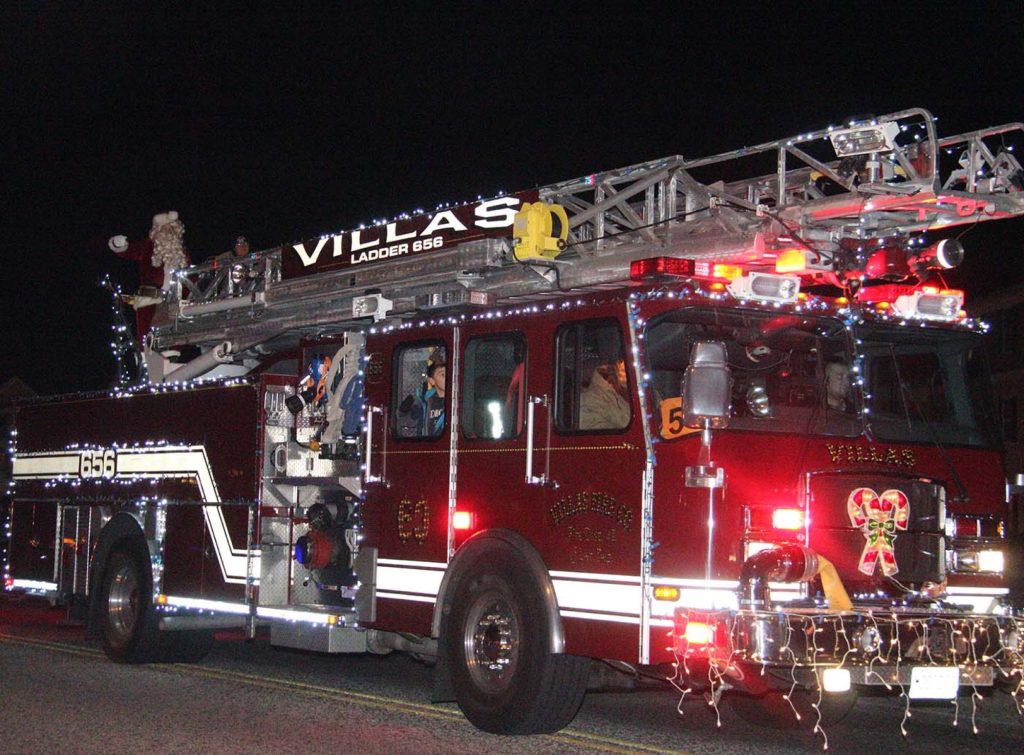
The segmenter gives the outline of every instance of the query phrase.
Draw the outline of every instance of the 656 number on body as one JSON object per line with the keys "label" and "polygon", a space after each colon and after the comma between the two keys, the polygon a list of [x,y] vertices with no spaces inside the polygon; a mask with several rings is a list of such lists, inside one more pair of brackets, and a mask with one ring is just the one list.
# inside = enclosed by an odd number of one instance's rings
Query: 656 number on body
{"label": "656 number on body", "polygon": [[86,479],[94,479],[99,478],[112,479],[117,475],[117,452],[113,449],[91,449],[81,451],[79,458],[79,477]]}

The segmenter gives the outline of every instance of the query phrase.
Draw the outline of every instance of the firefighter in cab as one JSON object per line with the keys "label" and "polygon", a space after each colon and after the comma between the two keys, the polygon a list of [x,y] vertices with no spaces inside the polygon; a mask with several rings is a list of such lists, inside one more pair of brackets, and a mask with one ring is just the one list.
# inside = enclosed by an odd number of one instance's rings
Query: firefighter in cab
{"label": "firefighter in cab", "polygon": [[425,368],[425,381],[415,389],[413,393],[405,397],[399,407],[401,413],[411,417],[417,423],[413,434],[417,437],[430,437],[439,435],[444,427],[445,420],[446,366],[444,348],[437,348],[428,356]]}

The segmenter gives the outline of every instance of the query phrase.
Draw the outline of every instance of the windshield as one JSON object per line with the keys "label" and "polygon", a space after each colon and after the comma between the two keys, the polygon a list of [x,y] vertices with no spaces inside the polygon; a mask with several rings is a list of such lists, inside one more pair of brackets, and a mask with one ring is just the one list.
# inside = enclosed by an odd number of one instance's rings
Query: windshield
{"label": "windshield", "polygon": [[862,341],[863,371],[870,429],[880,440],[934,443],[983,447],[993,444],[992,413],[989,404],[989,374],[983,357],[981,336],[974,333],[935,329],[865,326],[858,330],[857,337]]}
{"label": "windshield", "polygon": [[677,438],[694,431],[682,427],[681,386],[693,343],[700,341],[717,341],[725,344],[733,383],[731,429],[855,436],[862,431],[860,394],[850,374],[851,357],[849,333],[841,322],[834,319],[774,312],[685,308],[654,318],[645,335],[646,354],[653,390],[658,433],[665,439]]}

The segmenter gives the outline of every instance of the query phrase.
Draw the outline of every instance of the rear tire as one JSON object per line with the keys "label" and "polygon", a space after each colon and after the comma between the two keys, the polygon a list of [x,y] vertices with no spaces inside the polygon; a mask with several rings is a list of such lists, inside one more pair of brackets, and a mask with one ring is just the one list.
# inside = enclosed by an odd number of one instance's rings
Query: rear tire
{"label": "rear tire", "polygon": [[138,550],[130,547],[112,553],[107,563],[101,597],[101,605],[103,612],[103,649],[108,657],[120,663],[180,662],[194,663],[203,659],[211,649],[214,639],[213,631],[199,630],[164,632],[159,630],[158,618],[153,603],[151,571]]}
{"label": "rear tire", "polygon": [[450,666],[455,697],[463,713],[478,728],[491,733],[517,735],[556,732],[572,721],[579,709],[585,693],[591,664],[590,659],[549,652],[550,618],[540,589],[512,548],[504,544],[482,548],[464,564],[454,592],[442,637],[443,647]]}
{"label": "rear tire", "polygon": [[119,663],[143,663],[158,660],[160,653],[158,627],[152,603],[152,588],[148,569],[144,569],[137,554],[129,550],[119,550],[112,553],[106,565],[101,601],[104,617],[102,634],[104,651],[109,658]]}

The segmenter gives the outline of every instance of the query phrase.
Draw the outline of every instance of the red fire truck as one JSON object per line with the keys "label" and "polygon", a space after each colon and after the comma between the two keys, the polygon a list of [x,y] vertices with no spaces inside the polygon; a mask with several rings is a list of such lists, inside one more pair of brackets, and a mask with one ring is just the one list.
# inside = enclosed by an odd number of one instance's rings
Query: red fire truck
{"label": "red fire truck", "polygon": [[42,594],[78,609],[111,658],[122,663],[201,658],[220,627],[268,628],[272,644],[332,653],[405,651],[436,660],[436,699],[454,699],[476,727],[502,733],[554,732],[572,720],[597,667],[662,678],[768,723],[839,718],[866,686],[902,690],[912,699],[954,699],[962,688],[1000,687],[1021,696],[1021,625],[1007,601],[1004,474],[992,428],[981,325],[964,315],[962,294],[941,280],[964,249],[940,229],[1024,215],[1024,174],[1011,149],[1023,128],[1016,123],[940,139],[930,113],[914,109],[700,159],[675,156],[479,202],[417,213],[222,263],[212,262],[178,271],[177,290],[165,292],[145,346],[150,381],[142,385],[25,403],[16,412],[5,588]]}

